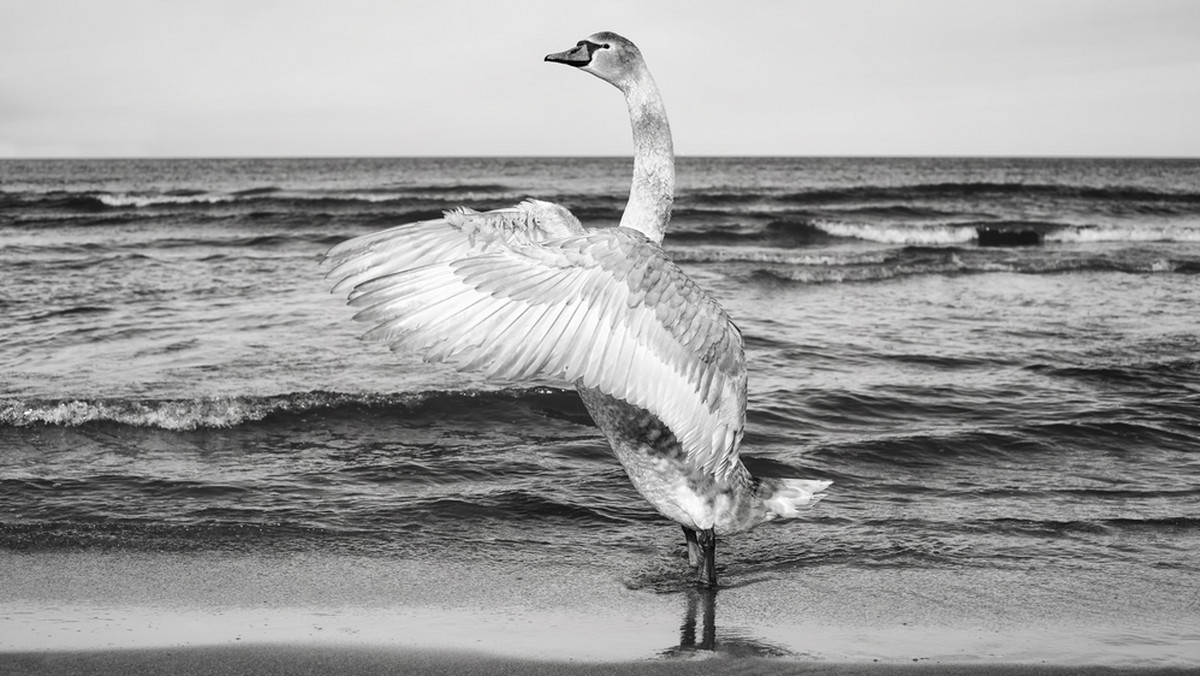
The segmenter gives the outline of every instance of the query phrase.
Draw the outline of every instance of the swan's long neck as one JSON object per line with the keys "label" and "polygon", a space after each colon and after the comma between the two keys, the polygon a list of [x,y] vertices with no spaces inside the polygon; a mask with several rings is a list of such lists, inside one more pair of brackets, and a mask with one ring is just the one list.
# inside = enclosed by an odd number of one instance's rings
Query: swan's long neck
{"label": "swan's long neck", "polygon": [[626,88],[622,86],[629,110],[635,151],[633,176],[629,199],[620,222],[621,226],[639,230],[654,242],[661,242],[670,218],[674,196],[675,180],[673,144],[666,111],[656,84],[644,66]]}

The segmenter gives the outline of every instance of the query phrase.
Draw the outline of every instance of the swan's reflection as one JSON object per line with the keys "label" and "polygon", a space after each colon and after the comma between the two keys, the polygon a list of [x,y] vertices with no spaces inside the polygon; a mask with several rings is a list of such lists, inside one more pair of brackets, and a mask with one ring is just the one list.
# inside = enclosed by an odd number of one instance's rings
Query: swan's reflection
{"label": "swan's reflection", "polygon": [[[725,628],[719,641],[715,618],[718,589],[692,588],[684,592],[686,606],[683,622],[680,627],[680,642],[678,646],[666,649],[661,654],[665,657],[688,657],[704,651],[729,656],[781,656],[794,654],[785,648],[746,636],[742,631]],[[700,616],[700,628],[697,632],[697,620]]]}
{"label": "swan's reflection", "polygon": [[[716,589],[691,589],[685,595],[687,600],[685,616],[681,629],[680,650],[713,650],[716,642],[715,615]],[[696,619],[698,606],[702,607],[702,633],[700,643],[696,643]]]}

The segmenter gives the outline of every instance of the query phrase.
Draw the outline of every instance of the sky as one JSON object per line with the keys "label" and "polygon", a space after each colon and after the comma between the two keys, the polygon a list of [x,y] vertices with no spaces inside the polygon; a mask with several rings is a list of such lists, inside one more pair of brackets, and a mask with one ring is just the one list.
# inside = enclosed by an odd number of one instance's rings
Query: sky
{"label": "sky", "polygon": [[613,30],[638,43],[664,95],[679,155],[838,155],[1165,156],[1200,157],[1200,0],[513,0],[0,0],[0,158],[77,157],[629,155],[632,151],[626,111],[618,91],[594,77],[541,59],[599,30]]}

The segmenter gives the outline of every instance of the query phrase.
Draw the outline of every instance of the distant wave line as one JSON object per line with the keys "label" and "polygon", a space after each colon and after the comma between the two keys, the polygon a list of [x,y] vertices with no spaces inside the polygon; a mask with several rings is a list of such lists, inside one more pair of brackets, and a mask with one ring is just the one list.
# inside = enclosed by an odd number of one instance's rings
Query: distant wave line
{"label": "distant wave line", "polygon": [[901,201],[916,199],[940,199],[979,196],[1024,196],[1061,199],[1108,200],[1135,202],[1177,202],[1189,204],[1200,204],[1200,192],[1188,191],[1168,191],[1128,186],[1098,187],[1067,184],[1035,183],[975,182],[961,182],[917,183],[891,186],[869,185],[838,188],[818,188],[794,191],[780,190],[761,192],[706,190],[681,190],[680,202],[690,199],[711,203],[744,203],[750,201],[768,200],[796,204],[826,204],[850,202]]}
{"label": "distant wave line", "polygon": [[919,251],[897,260],[876,265],[850,266],[767,266],[756,269],[754,275],[761,279],[816,284],[887,281],[898,278],[928,275],[1000,273],[1006,272],[1035,275],[1085,271],[1120,272],[1135,274],[1200,274],[1200,261],[1181,261],[1161,256],[1146,260],[1123,261],[1104,257],[1065,258],[1059,259],[1005,260],[990,258],[974,258],[966,255],[970,249],[937,249],[930,255],[922,256]]}
{"label": "distant wave line", "polygon": [[404,410],[417,413],[429,408],[436,410],[460,407],[463,400],[474,400],[486,403],[525,401],[568,408],[582,408],[573,392],[546,387],[490,390],[442,390],[390,393],[352,393],[313,391],[266,396],[235,395],[189,399],[124,399],[120,398],[41,400],[0,399],[0,427],[28,427],[33,426],[78,427],[86,424],[109,423],[125,426],[179,431],[228,428],[264,420],[273,415],[339,411],[353,415],[369,410]]}
{"label": "distant wave line", "polygon": [[915,245],[955,245],[979,241],[983,232],[1029,233],[1036,236],[1037,243],[1043,241],[1067,243],[1100,242],[1200,242],[1200,222],[1193,227],[1179,224],[1136,223],[1116,225],[1076,225],[1048,222],[974,222],[962,224],[928,224],[860,223],[830,220],[813,220],[812,226],[832,236],[870,241],[888,244]]}

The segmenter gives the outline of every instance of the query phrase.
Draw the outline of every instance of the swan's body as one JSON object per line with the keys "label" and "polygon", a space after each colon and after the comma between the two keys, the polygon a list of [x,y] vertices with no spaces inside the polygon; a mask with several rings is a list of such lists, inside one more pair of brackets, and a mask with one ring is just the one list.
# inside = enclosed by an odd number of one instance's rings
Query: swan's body
{"label": "swan's body", "polygon": [[351,305],[362,308],[355,318],[375,324],[365,338],[386,341],[394,348],[505,380],[557,378],[574,385],[638,491],[662,514],[682,525],[688,540],[690,558],[704,584],[715,585],[715,535],[740,532],[775,518],[797,516],[797,507],[816,501],[828,482],[753,478],[737,456],[745,420],[746,376],[742,335],[720,306],[667,257],[659,245],[670,217],[674,186],[672,138],[660,95],[635,45],[613,33],[597,33],[568,51],[545,57],[588,71],[620,88],[628,103],[635,144],[634,178],[619,228],[587,229],[563,206],[531,199],[511,208],[480,213],[463,207],[446,213],[443,219],[409,224],[350,240],[332,248],[327,257],[336,291],[349,291]]}

